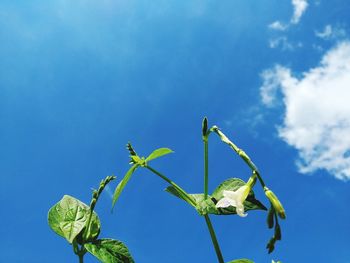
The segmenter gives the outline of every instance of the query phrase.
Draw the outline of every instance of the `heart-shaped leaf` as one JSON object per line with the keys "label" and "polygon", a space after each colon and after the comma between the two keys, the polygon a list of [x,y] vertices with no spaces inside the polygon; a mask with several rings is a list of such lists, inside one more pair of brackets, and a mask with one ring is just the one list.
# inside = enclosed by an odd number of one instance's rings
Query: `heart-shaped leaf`
{"label": "heart-shaped leaf", "polygon": [[[90,213],[90,208],[84,203],[77,199],[73,197],[68,195],[64,195],[62,199],[49,210],[48,215],[48,223],[52,230],[56,232],[59,235],[65,238],[70,244],[79,235],[86,226],[87,221]],[[97,238],[100,231],[100,222],[98,217],[95,211],[92,216],[90,231],[88,236],[90,239]]]}
{"label": "heart-shaped leaf", "polygon": [[110,239],[101,239],[94,241],[95,242],[85,244],[84,246],[87,250],[89,252],[97,258],[102,262],[111,263],[134,263],[134,261],[128,249],[121,241]]}

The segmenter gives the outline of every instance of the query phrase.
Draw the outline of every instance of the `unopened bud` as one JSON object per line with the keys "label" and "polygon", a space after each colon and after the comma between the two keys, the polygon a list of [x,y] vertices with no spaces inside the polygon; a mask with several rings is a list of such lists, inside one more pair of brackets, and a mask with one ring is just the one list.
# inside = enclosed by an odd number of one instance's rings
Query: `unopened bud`
{"label": "unopened bud", "polygon": [[268,243],[266,247],[268,250],[269,255],[271,252],[273,252],[274,248],[275,248],[275,244],[276,240],[275,237],[272,237]]}
{"label": "unopened bud", "polygon": [[285,219],[286,218],[285,211],[281,203],[275,194],[270,190],[266,187],[264,187],[265,193],[265,194],[273,206],[275,210],[281,219]]}
{"label": "unopened bud", "polygon": [[278,223],[277,225],[276,223],[274,235],[276,240],[281,240],[281,229]]}
{"label": "unopened bud", "polygon": [[272,205],[271,206],[269,210],[267,218],[267,222],[268,228],[271,228],[269,229],[273,228],[274,224],[274,209]]}
{"label": "unopened bud", "polygon": [[206,117],[203,119],[202,126],[202,135],[204,139],[207,135],[208,125],[208,121]]}

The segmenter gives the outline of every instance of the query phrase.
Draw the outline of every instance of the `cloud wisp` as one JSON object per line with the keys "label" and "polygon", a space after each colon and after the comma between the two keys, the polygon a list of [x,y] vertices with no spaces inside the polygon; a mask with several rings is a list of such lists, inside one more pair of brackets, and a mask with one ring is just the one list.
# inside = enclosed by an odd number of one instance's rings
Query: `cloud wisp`
{"label": "cloud wisp", "polygon": [[295,24],[299,23],[300,19],[306,10],[308,6],[308,4],[306,0],[292,0],[292,4],[294,9],[293,15],[290,22],[293,24]]}
{"label": "cloud wisp", "polygon": [[268,25],[269,28],[273,30],[280,31],[286,31],[291,25],[295,25],[299,23],[302,16],[305,12],[308,6],[308,4],[307,0],[292,0],[293,12],[293,14],[289,22],[290,23],[284,23],[280,21],[276,21]]}
{"label": "cloud wisp", "polygon": [[263,84],[260,90],[263,103],[267,106],[272,107],[281,104],[285,107],[283,124],[278,129],[279,137],[298,151],[299,157],[296,163],[301,173],[310,173],[320,169],[326,170],[335,177],[342,180],[350,180],[350,105],[349,101],[350,95],[350,41],[342,41],[325,54],[317,67],[310,69],[299,77],[294,76],[291,69],[278,65],[262,73]]}
{"label": "cloud wisp", "polygon": [[322,31],[315,31],[315,35],[319,38],[323,39],[324,40],[338,40],[346,37],[346,35],[347,35],[345,30],[339,27],[335,27],[331,25],[327,24]]}

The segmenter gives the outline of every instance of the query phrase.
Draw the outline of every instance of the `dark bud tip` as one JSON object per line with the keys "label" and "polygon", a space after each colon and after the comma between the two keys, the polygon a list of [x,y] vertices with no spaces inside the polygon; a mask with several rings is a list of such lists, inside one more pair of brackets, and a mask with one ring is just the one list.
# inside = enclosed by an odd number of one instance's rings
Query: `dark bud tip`
{"label": "dark bud tip", "polygon": [[202,124],[202,135],[205,136],[207,135],[208,127],[208,122],[207,117],[204,117]]}

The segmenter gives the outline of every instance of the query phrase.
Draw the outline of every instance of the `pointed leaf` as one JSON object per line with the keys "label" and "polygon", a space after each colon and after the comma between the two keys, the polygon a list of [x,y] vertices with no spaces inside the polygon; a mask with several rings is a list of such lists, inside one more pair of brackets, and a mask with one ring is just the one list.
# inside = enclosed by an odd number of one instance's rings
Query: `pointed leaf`
{"label": "pointed leaf", "polygon": [[84,246],[87,250],[89,252],[97,258],[102,262],[109,263],[134,263],[134,261],[128,249],[121,241],[110,239],[101,239],[95,241],[91,243],[85,244]]}
{"label": "pointed leaf", "polygon": [[134,172],[139,166],[139,164],[134,164],[127,172],[123,179],[120,182],[117,186],[114,193],[113,197],[112,206],[112,210],[114,206],[124,188],[131,177],[131,176]]}
{"label": "pointed leaf", "polygon": [[[192,206],[193,206],[190,201],[187,201],[185,196],[179,191],[174,187],[172,186],[170,186],[166,188],[165,191],[183,200]],[[190,196],[193,198],[191,195]]]}
{"label": "pointed leaf", "polygon": [[[85,227],[90,213],[90,208],[85,204],[79,200],[75,198],[68,195],[64,195],[62,199],[49,210],[48,215],[48,223],[52,230],[56,232],[59,235],[65,238],[70,244],[80,234]],[[90,237],[97,237],[100,230],[100,222],[96,213],[93,213],[92,220],[92,226],[90,232]]]}
{"label": "pointed leaf", "polygon": [[173,153],[173,151],[171,149],[167,148],[159,148],[154,151],[147,157],[145,161],[147,162],[160,157],[168,154]]}
{"label": "pointed leaf", "polygon": [[234,260],[227,263],[254,263],[254,262],[248,259],[238,259]]}

